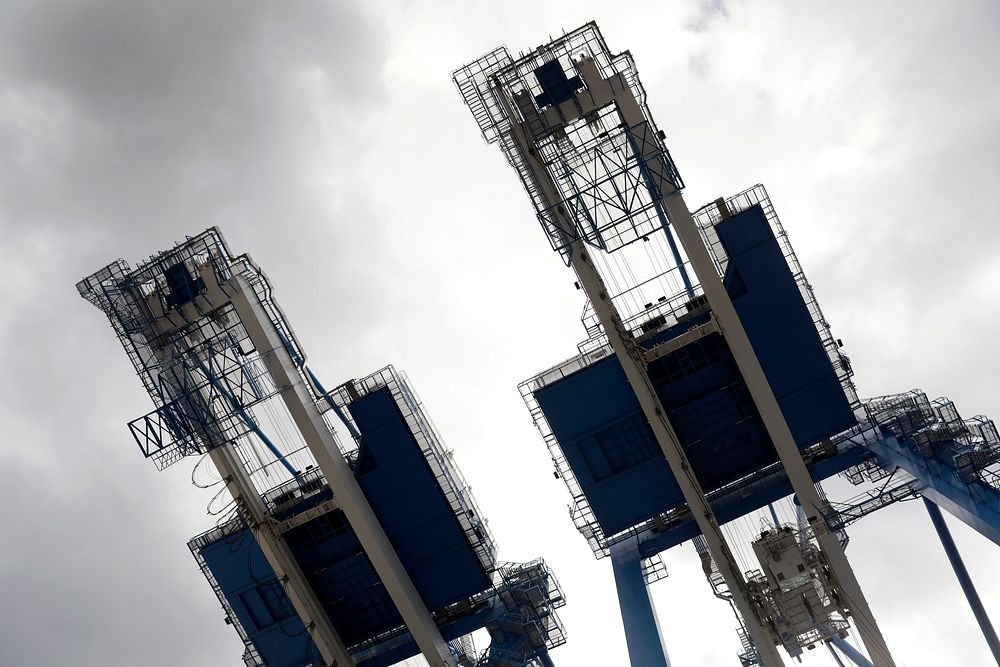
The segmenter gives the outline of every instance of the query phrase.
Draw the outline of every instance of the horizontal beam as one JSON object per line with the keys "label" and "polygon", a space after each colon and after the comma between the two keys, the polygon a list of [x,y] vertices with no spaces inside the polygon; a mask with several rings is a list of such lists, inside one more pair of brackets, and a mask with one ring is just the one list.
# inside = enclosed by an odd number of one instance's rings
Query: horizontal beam
{"label": "horizontal beam", "polygon": [[[722,494],[715,492],[709,494],[710,503],[719,522],[724,523],[734,520],[748,513],[747,507],[758,509],[793,493],[790,482],[782,470],[777,470],[771,474]],[[665,531],[650,527],[638,532],[639,548],[644,557],[649,557],[678,545],[700,534],[699,528],[689,514],[675,522]],[[867,453],[862,447],[853,447],[827,458],[811,461],[807,466],[812,477],[819,482],[858,464]]]}
{"label": "horizontal beam", "polygon": [[644,352],[644,357],[647,364],[672,353],[689,344],[699,339],[712,333],[721,332],[717,321],[713,315],[708,322],[694,327],[673,339],[663,342]]}
{"label": "horizontal beam", "polygon": [[283,521],[279,522],[275,525],[275,530],[279,533],[284,533],[288,531],[334,510],[340,507],[336,499],[330,499],[307,509]]}
{"label": "horizontal beam", "polygon": [[922,484],[921,495],[948,512],[1000,547],[1000,491],[979,481],[965,482],[959,479],[955,470],[936,460],[926,458],[902,444],[893,435],[884,435],[880,438],[872,438],[864,445],[882,461],[899,467],[914,477]]}

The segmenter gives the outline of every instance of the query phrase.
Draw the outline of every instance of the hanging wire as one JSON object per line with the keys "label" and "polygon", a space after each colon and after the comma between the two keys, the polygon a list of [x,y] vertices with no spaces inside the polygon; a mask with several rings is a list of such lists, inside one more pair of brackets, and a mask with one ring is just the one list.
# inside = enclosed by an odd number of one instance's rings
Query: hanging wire
{"label": "hanging wire", "polygon": [[[214,465],[204,465],[210,458],[207,453],[200,456],[191,471],[191,482],[196,488],[207,489],[224,482]],[[200,469],[210,477],[217,477],[208,484],[201,484],[196,480],[196,476]]]}
{"label": "hanging wire", "polygon": [[235,506],[235,500],[231,498],[221,507],[217,509],[213,509],[215,502],[224,495],[229,493],[228,487],[224,486],[209,500],[206,510],[210,516],[218,516],[234,508]]}

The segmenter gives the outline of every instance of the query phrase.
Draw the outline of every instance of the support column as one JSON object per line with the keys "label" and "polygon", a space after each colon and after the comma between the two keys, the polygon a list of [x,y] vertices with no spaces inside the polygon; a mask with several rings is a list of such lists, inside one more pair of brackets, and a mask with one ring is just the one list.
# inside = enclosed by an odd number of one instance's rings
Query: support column
{"label": "support column", "polygon": [[836,663],[838,667],[845,667],[845,666],[839,655],[834,648],[832,643],[827,643],[828,649],[832,657]]}
{"label": "support column", "polygon": [[[233,499],[243,511],[243,516],[264,556],[289,599],[292,606],[322,657],[324,667],[353,667],[355,662],[298,564],[287,543],[275,529],[272,519],[263,501],[254,486],[247,470],[233,444],[217,442],[211,433],[202,434],[213,446],[208,453]],[[173,360],[168,351],[160,347],[154,351],[162,368],[169,368]],[[202,415],[206,422],[211,422],[217,417],[213,412]],[[210,372],[203,366],[202,371],[207,379],[212,380]],[[163,374],[161,380],[170,384],[169,374]],[[205,406],[210,404],[208,397],[203,395]],[[181,394],[183,390],[175,385],[176,394]],[[257,429],[258,436],[266,437]]]}
{"label": "support column", "polygon": [[210,271],[202,271],[202,277],[209,289],[222,289],[232,303],[250,339],[258,351],[303,439],[309,448],[370,561],[423,655],[431,667],[454,667],[455,660],[428,609],[407,573],[317,407],[302,375],[270,321],[251,285],[239,275],[220,286]]}
{"label": "support column", "polygon": [[537,657],[538,662],[541,667],[555,667],[553,662],[547,651],[543,650]]}
{"label": "support column", "polygon": [[355,664],[311,586],[299,566],[286,542],[272,531],[269,515],[232,446],[227,444],[210,450],[209,456],[221,475],[231,495],[249,513],[253,523],[250,527],[261,550],[289,598],[292,605],[319,651],[327,667],[349,667]]}
{"label": "support column", "polygon": [[990,649],[996,662],[1000,666],[1000,641],[983,605],[976,589],[966,568],[948,527],[939,507],[925,497],[923,501],[945,551]]}
{"label": "support column", "polygon": [[638,551],[638,541],[634,537],[610,547],[611,557],[630,660],[632,667],[670,667],[669,659],[660,633],[655,611],[642,571],[642,558]]}
{"label": "support column", "polygon": [[702,239],[696,223],[680,193],[664,199],[663,203],[701,284],[710,307],[716,317],[791,484],[802,504],[819,546],[825,555],[841,588],[841,593],[852,613],[858,632],[877,667],[896,667],[887,645],[837,535],[828,530],[822,516],[828,505],[817,492],[779,405],[740,319]]}
{"label": "support column", "polygon": [[852,645],[835,633],[831,639],[832,643],[850,660],[859,667],[873,667],[872,663]]}

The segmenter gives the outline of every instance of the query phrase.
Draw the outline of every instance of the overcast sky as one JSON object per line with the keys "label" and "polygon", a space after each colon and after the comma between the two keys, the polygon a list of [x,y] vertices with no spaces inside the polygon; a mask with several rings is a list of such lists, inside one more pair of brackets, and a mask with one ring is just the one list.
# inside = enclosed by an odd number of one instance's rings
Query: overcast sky
{"label": "overcast sky", "polygon": [[[248,251],[264,267],[317,372],[329,387],[391,363],[408,372],[488,516],[504,560],[548,559],[566,590],[569,643],[552,655],[560,666],[628,664],[609,562],[596,561],[567,516],[568,497],[517,393],[517,383],[576,352],[581,302],[570,272],[548,246],[516,178],[494,146],[486,146],[448,78],[452,70],[503,42],[517,53],[595,18],[613,50],[631,49],[649,95],[649,104],[685,179],[691,207],[764,182],[837,336],[845,341],[863,397],[920,388],[954,399],[963,415],[1000,414],[998,365],[1000,257],[996,184],[1000,175],[1000,7],[993,2],[695,3],[391,2],[177,2],[0,0],[0,363],[6,380],[0,385],[0,487],[6,511],[0,546],[0,667],[240,665],[241,646],[185,547],[186,539],[208,527],[208,493],[190,486],[190,463],[159,473],[141,457],[123,425],[151,406],[103,315],[75,295],[74,282],[119,256],[134,262],[210,225],[220,225],[235,251]],[[907,502],[853,526],[849,554],[900,666],[989,665],[988,653],[921,505]],[[665,554],[671,577],[652,586],[665,638],[676,667],[735,665],[736,638],[729,608],[712,598],[690,547]],[[988,609],[1000,621],[996,547],[953,519],[950,523]]]}

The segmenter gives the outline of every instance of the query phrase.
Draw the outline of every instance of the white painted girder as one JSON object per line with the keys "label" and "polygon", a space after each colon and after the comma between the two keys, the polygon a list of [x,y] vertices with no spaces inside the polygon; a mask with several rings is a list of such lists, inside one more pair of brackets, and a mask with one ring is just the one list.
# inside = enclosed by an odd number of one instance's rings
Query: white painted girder
{"label": "white painted girder", "polygon": [[[295,424],[324,475],[337,501],[419,648],[431,667],[455,667],[454,659],[434,620],[395,551],[316,405],[305,381],[249,283],[239,275],[223,286],[239,317],[271,376]],[[215,281],[211,271],[202,271],[206,286]]]}

